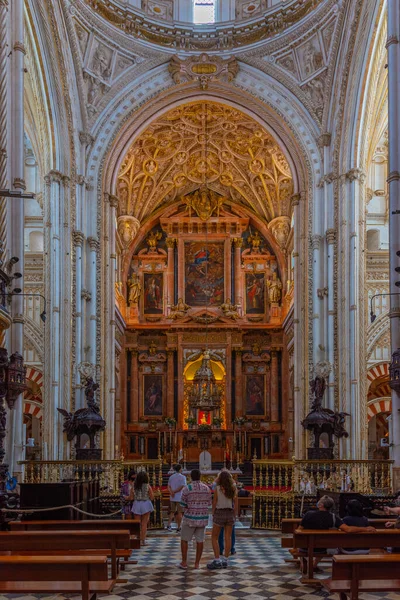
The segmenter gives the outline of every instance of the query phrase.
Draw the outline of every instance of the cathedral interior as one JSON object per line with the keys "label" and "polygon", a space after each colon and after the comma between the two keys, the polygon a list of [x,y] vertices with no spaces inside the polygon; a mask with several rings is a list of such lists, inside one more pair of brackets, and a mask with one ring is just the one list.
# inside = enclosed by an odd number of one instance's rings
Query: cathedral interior
{"label": "cathedral interior", "polygon": [[[282,517],[298,516],[299,496],[323,489],[343,492],[347,476],[352,478],[352,491],[383,500],[400,488],[400,121],[400,10],[398,0],[0,0],[0,507],[13,508],[13,490],[26,485],[48,485],[86,477],[99,484],[106,507],[116,507],[111,497],[130,469],[147,469],[160,496],[165,495],[167,471],[179,462],[185,471],[202,464],[209,477],[225,466],[252,495],[252,529],[280,529]],[[259,537],[250,540],[245,560],[251,563],[252,549],[270,563],[278,552]],[[162,499],[152,529],[162,528]],[[276,597],[258,589],[248,597]],[[208,593],[193,598],[232,597]],[[166,598],[188,597],[166,591]]]}

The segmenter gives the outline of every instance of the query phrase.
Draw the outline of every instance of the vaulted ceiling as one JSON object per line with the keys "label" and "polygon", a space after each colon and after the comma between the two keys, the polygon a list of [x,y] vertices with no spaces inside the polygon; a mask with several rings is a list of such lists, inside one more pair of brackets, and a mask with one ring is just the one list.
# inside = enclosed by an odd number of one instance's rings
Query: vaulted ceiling
{"label": "vaulted ceiling", "polygon": [[231,201],[244,205],[268,222],[282,215],[289,216],[291,196],[293,192],[292,175],[286,158],[271,134],[258,123],[243,113],[226,105],[213,102],[202,101],[183,105],[168,112],[156,120],[133,142],[122,163],[118,178],[119,215],[130,215],[142,222],[163,203],[170,204],[205,184]]}

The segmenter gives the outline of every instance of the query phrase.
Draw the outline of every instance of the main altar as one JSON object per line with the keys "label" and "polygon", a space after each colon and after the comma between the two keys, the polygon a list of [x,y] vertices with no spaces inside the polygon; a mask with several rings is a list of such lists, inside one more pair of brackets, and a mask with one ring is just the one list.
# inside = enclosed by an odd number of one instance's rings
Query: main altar
{"label": "main altar", "polygon": [[[214,125],[212,143],[220,148],[211,152],[207,130],[214,117],[204,114],[204,105],[191,107],[186,135],[193,145],[190,161],[184,151],[173,153],[170,139],[180,138],[181,133],[171,133],[169,124],[163,121],[152,130],[150,138],[144,135],[136,141],[121,168],[118,184],[121,211],[142,189],[132,174],[142,163],[143,181],[157,181],[161,170],[165,171],[168,152],[172,151],[168,177],[173,177],[174,190],[161,189],[167,200],[150,219],[142,224],[131,216],[118,215],[118,239],[123,259],[118,271],[125,275],[116,285],[118,314],[116,326],[119,349],[117,372],[120,394],[118,412],[120,447],[127,458],[164,459],[172,463],[185,454],[187,462],[197,462],[200,451],[209,451],[213,461],[223,463],[227,456],[242,463],[254,457],[288,457],[293,450],[293,279],[292,262],[293,238],[290,224],[292,181],[289,165],[267,132],[249,131],[247,122],[242,132],[228,134],[232,124],[219,116]],[[249,202],[233,202],[230,187],[233,183],[228,158],[242,151],[243,144],[249,146],[249,156],[256,151],[256,158],[244,161],[253,182],[264,180],[264,192],[269,197],[268,212],[279,214],[267,222],[252,209],[250,188],[246,192]],[[206,386],[207,402],[200,402],[199,397]],[[213,172],[222,172],[217,181]],[[154,195],[149,187],[149,203]]]}

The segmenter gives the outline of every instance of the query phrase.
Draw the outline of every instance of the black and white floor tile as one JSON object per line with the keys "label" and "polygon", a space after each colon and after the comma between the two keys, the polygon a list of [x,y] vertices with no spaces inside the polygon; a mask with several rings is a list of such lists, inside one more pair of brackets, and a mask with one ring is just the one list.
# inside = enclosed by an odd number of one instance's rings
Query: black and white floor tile
{"label": "black and white floor tile", "polygon": [[[212,557],[210,535],[207,536],[201,569],[197,570],[192,569],[194,558],[194,547],[189,549],[189,567],[186,572],[177,567],[180,560],[180,537],[175,533],[151,533],[146,546],[134,554],[139,563],[128,567],[119,575],[127,582],[116,585],[111,595],[102,596],[100,600],[148,600],[152,599],[173,600],[234,600],[242,598],[248,600],[266,599],[277,600],[303,600],[338,599],[320,588],[303,585],[299,582],[300,575],[294,565],[285,563],[285,558],[290,558],[289,553],[281,548],[279,537],[266,537],[248,532],[244,535],[237,535],[237,553],[230,561],[228,568],[220,571],[207,571],[206,564]],[[362,594],[360,600],[400,600],[400,594]],[[38,600],[35,596],[0,596],[0,600]],[[40,600],[55,600],[54,596],[42,596]],[[323,569],[329,577],[329,564]],[[56,600],[63,600],[64,596],[59,595]]]}

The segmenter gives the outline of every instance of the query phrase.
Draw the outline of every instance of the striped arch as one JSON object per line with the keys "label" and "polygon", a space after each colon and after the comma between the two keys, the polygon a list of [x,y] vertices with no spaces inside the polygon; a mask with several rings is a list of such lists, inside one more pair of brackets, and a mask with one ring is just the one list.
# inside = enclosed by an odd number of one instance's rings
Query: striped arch
{"label": "striped arch", "polygon": [[37,419],[41,420],[43,415],[42,404],[43,375],[43,373],[36,369],[32,367],[27,367],[26,374],[26,378],[28,382],[31,382],[38,386],[40,393],[35,393],[28,387],[24,394],[24,414],[35,416]]}
{"label": "striped arch", "polygon": [[369,383],[368,385],[370,386],[372,382],[376,379],[380,379],[385,377],[389,380],[389,363],[385,362],[386,363],[382,363],[375,365],[368,370],[367,374],[367,378]]}
{"label": "striped arch", "polygon": [[367,415],[368,413],[368,421],[370,421],[373,417],[381,414],[382,413],[392,413],[392,402],[391,397],[382,397],[380,398],[371,400],[368,404]]}

